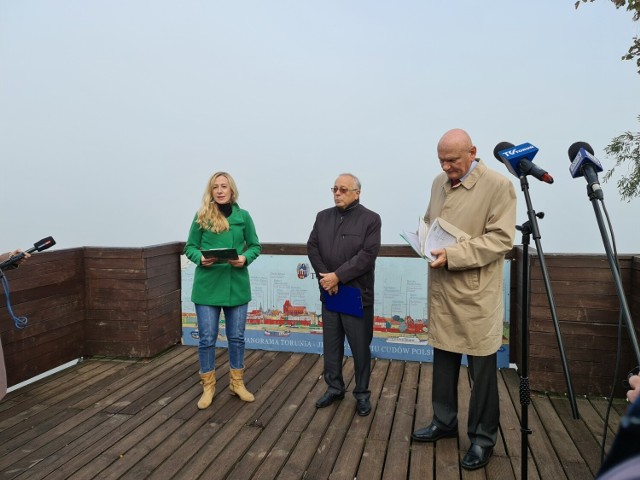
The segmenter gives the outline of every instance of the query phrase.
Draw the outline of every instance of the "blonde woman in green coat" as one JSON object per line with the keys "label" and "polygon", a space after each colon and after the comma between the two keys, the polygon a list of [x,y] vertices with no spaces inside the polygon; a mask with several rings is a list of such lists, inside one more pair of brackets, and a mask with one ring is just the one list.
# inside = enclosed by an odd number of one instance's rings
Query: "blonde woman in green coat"
{"label": "blonde woman in green coat", "polygon": [[[248,303],[251,299],[250,279],[247,267],[260,255],[261,248],[251,215],[237,205],[238,189],[231,175],[225,172],[217,172],[210,178],[203,196],[202,204],[193,221],[186,244],[184,253],[196,266],[191,299],[195,305],[198,326],[200,375],[203,386],[203,393],[198,403],[198,408],[205,409],[212,403],[215,392],[215,350],[218,333],[220,312],[224,310],[230,369],[230,391],[244,401],[253,402],[255,397],[246,389],[243,380],[245,340],[244,336]],[[237,259],[225,260],[214,257],[205,258],[201,251],[218,248],[234,248],[238,255]]]}

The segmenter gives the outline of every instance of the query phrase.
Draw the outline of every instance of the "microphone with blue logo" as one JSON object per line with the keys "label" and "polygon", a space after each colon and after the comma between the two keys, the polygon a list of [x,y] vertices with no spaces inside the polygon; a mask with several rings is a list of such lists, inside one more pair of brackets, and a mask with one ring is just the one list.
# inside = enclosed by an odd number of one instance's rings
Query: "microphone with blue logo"
{"label": "microphone with blue logo", "polygon": [[495,146],[493,153],[496,159],[505,164],[510,172],[518,178],[525,176],[530,175],[546,183],[552,184],[554,181],[550,174],[532,162],[539,149],[528,142],[516,146],[508,142],[501,142]]}
{"label": "microphone with blue logo", "polygon": [[598,173],[603,171],[602,165],[594,155],[594,150],[587,142],[576,142],[568,148],[568,155],[571,162],[570,171],[572,178],[584,177],[587,181],[589,194],[600,200],[603,200],[603,192],[600,185],[598,177]]}

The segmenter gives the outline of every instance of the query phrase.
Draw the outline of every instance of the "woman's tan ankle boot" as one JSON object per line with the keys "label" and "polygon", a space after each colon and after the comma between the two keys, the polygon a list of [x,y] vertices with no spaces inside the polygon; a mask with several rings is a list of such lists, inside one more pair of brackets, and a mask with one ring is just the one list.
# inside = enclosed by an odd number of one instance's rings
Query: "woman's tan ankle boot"
{"label": "woman's tan ankle boot", "polygon": [[203,393],[197,405],[199,409],[204,409],[210,406],[213,400],[215,392],[215,386],[216,382],[215,375],[215,371],[211,371],[203,374],[201,372],[200,376],[203,386]]}
{"label": "woman's tan ankle boot", "polygon": [[253,402],[255,399],[254,395],[249,392],[246,388],[243,381],[243,373],[244,369],[230,369],[230,376],[231,378],[229,388],[232,394],[238,395],[241,400],[247,402]]}

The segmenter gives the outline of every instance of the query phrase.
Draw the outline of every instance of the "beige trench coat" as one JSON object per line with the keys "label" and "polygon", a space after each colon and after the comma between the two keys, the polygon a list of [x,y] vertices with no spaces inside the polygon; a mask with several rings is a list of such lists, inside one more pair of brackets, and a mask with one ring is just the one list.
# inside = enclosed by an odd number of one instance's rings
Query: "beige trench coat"
{"label": "beige trench coat", "polygon": [[447,268],[430,269],[428,277],[429,291],[429,342],[433,347],[447,351],[479,356],[494,354],[502,344],[503,316],[503,270],[504,256],[513,246],[515,236],[516,204],[515,190],[512,183],[502,175],[487,168],[483,161],[478,160],[478,164],[465,180],[455,190],[444,172],[437,176],[433,183],[429,205],[425,217],[428,224],[438,216],[464,231],[470,238],[446,249],[448,262]]}

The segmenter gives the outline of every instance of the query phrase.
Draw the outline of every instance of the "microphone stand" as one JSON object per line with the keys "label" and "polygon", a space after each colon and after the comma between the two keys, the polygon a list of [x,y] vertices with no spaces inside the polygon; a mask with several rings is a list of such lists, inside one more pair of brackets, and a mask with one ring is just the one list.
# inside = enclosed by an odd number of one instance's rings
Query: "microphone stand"
{"label": "microphone stand", "polygon": [[629,308],[623,288],[622,281],[619,273],[618,266],[607,231],[605,228],[602,214],[598,200],[591,184],[589,184],[587,190],[589,198],[592,203],[605,250],[610,268],[613,278],[617,294],[619,298],[621,311],[626,323],[627,329],[636,358],[639,366],[640,364],[640,350]]}
{"label": "microphone stand", "polygon": [[574,420],[579,418],[578,412],[559,326],[554,299],[552,293],[546,264],[540,241],[541,237],[538,225],[537,218],[544,218],[544,212],[536,213],[533,209],[529,193],[529,186],[526,176],[519,176],[527,207],[528,221],[521,226],[515,226],[522,233],[523,255],[522,266],[521,343],[520,381],[521,427],[521,480],[526,480],[528,476],[528,436],[532,433],[528,425],[528,407],[530,403],[529,366],[529,322],[530,318],[529,305],[530,301],[529,288],[529,258],[528,253],[531,234],[533,236],[540,263],[546,292],[550,307],[560,353]]}

